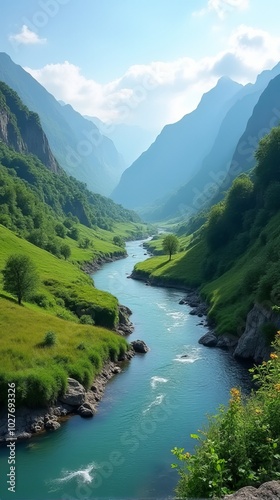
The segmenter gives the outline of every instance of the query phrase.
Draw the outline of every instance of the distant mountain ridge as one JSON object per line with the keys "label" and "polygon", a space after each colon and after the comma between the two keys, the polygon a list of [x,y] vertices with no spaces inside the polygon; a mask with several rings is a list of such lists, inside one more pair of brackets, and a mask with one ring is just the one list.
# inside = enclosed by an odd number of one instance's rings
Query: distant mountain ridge
{"label": "distant mountain ridge", "polygon": [[276,67],[278,70],[278,75],[272,79],[262,93],[254,108],[251,116],[247,123],[246,127],[237,144],[233,156],[229,171],[229,177],[234,169],[235,164],[241,165],[243,171],[247,171],[253,167],[255,163],[255,159],[254,154],[257,148],[259,140],[265,135],[269,133],[272,128],[279,125],[280,121],[280,62]]}
{"label": "distant mountain ridge", "polygon": [[119,184],[112,194],[113,200],[124,205],[129,208],[136,208],[151,204],[163,197],[170,194],[177,188],[188,181],[196,171],[204,157],[209,153],[222,121],[229,108],[229,103],[243,86],[227,78],[221,78],[213,89],[204,94],[196,110],[184,116],[179,122],[165,127],[150,148],[137,159],[123,174]]}
{"label": "distant mountain ridge", "polygon": [[139,126],[133,125],[128,125],[124,123],[108,124],[102,121],[98,117],[85,116],[85,118],[93,122],[98,128],[101,134],[103,134],[110,138],[114,143],[117,149],[123,157],[127,166],[130,166],[142,153],[148,149],[155,139],[156,135],[150,131]]}
{"label": "distant mountain ridge", "polygon": [[[183,186],[158,208],[146,214],[149,220],[159,220],[184,215],[190,215],[200,209],[212,200],[216,193],[227,188],[237,175],[251,168],[254,164],[254,152],[261,137],[280,121],[280,101],[277,97],[277,89],[279,94],[279,81],[273,91],[272,84],[273,80],[280,72],[280,62],[271,70],[266,70],[259,75],[255,83],[246,85],[235,95],[233,104],[223,120],[220,128],[210,153],[203,160],[200,168],[188,183]],[[267,95],[266,103],[262,105],[265,95]],[[269,96],[271,97],[268,103]]]}
{"label": "distant mountain ridge", "polygon": [[41,123],[50,144],[52,150],[59,163],[67,173],[86,183],[89,189],[100,194],[109,195],[116,185],[124,168],[124,162],[111,140],[101,134],[94,124],[84,118],[69,105],[63,106],[41,85],[28,73],[20,66],[14,63],[8,55],[0,52],[0,79],[17,92],[25,105],[40,116]]}

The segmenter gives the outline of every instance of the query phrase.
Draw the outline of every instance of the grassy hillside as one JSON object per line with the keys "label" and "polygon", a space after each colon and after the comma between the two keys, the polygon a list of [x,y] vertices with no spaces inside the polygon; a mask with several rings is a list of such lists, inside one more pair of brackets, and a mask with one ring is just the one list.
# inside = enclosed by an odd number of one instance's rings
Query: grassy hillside
{"label": "grassy hillside", "polygon": [[[0,282],[0,329],[1,333],[0,346],[1,365],[0,374],[0,401],[4,402],[6,390],[6,381],[16,381],[18,386],[18,403],[24,402],[30,405],[46,404],[55,398],[65,385],[67,376],[73,376],[87,387],[106,359],[114,359],[126,349],[126,342],[122,337],[98,327],[79,324],[79,318],[86,315],[99,324],[113,329],[118,320],[118,300],[110,294],[95,289],[91,278],[82,272],[77,265],[59,258],[15,235],[12,231],[0,226],[0,269],[2,269],[8,256],[14,253],[29,255],[36,266],[40,279],[40,286],[30,301],[22,306],[17,305],[15,298],[5,292]],[[87,233],[105,254],[105,248],[110,254],[119,249],[109,242],[109,235],[102,232],[103,240],[99,240],[91,230],[87,228]],[[42,347],[44,336],[48,331],[54,331],[57,342],[53,347]],[[76,251],[80,261],[87,261],[87,251],[79,249],[76,241]]]}
{"label": "grassy hillside", "polygon": [[[17,389],[17,403],[19,407],[23,403],[34,407],[51,403],[66,387],[67,376],[72,376],[88,387],[107,359],[116,360],[120,354],[126,351],[127,345],[126,340],[112,332],[92,326],[78,324],[60,319],[36,308],[26,304],[22,307],[17,305],[13,300],[9,300],[1,294],[0,301],[0,327],[1,331],[0,346],[1,365],[0,372],[0,404],[6,403],[7,391],[7,382],[15,382]],[[44,339],[47,332],[54,332],[56,341],[53,346],[44,346]]]}

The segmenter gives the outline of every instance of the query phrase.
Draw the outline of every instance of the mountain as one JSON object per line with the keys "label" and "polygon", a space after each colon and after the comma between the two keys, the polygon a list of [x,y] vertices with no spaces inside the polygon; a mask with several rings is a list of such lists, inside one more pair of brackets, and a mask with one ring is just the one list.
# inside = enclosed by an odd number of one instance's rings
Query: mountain
{"label": "mountain", "polygon": [[15,92],[10,89],[5,83],[0,82],[0,141],[11,147],[16,151],[20,153],[29,153],[38,157],[47,168],[56,173],[60,172],[60,168],[50,149],[47,138],[41,127],[40,121],[38,115],[28,110],[22,103]]}
{"label": "mountain", "polygon": [[155,133],[136,125],[118,124],[107,124],[95,117],[85,116],[87,119],[92,121],[98,127],[99,131],[111,139],[114,143],[117,149],[122,155],[127,166],[129,166],[145,151],[146,151],[155,139]]}
{"label": "mountain", "polygon": [[[244,158],[244,151],[253,137],[257,137],[254,141],[255,148],[260,137],[258,131],[262,129],[262,134],[269,131],[267,123],[275,124],[270,113],[264,113],[264,108],[270,109],[277,115],[277,107],[279,103],[273,101],[275,92],[268,90],[272,101],[264,103],[259,112],[259,120],[252,119],[256,126],[257,130],[252,131],[251,118],[255,107],[270,81],[280,73],[280,63],[271,70],[267,70],[261,73],[254,84],[249,84],[242,88],[235,96],[233,104],[223,120],[219,131],[211,151],[203,160],[200,168],[188,183],[183,186],[158,208],[146,214],[146,218],[152,220],[161,220],[167,218],[173,218],[177,216],[192,214],[209,202],[224,184],[227,177],[227,187],[241,171],[248,170],[243,166]],[[253,166],[254,157],[252,153],[252,148],[248,148],[246,161],[251,160],[248,168]],[[272,100],[274,103],[276,111],[273,111]],[[249,130],[243,133],[246,128],[248,122]],[[262,127],[259,123],[264,118]],[[237,143],[238,144],[236,154],[234,155]],[[280,111],[278,114],[280,119]]]}
{"label": "mountain", "polygon": [[280,62],[277,66],[279,75],[272,79],[261,95],[248,122],[244,132],[238,142],[233,155],[229,171],[228,180],[233,178],[237,166],[243,173],[249,170],[255,165],[255,158],[254,154],[257,148],[259,140],[265,135],[269,133],[272,128],[278,126],[280,122]]}
{"label": "mountain", "polygon": [[34,112],[38,113],[43,128],[45,132],[52,150],[59,163],[66,172],[87,184],[88,188],[95,192],[109,195],[118,182],[124,167],[124,162],[111,140],[101,134],[94,124],[84,118],[69,105],[62,106],[55,98],[28,73],[20,66],[15,64],[7,54],[0,52],[0,79],[17,92],[25,105]]}
{"label": "mountain", "polygon": [[81,223],[88,227],[98,227],[104,229],[109,229],[117,222],[139,222],[138,216],[100,195],[88,191],[84,185],[73,177],[69,177],[58,164],[52,153],[46,137],[41,127],[38,115],[30,111],[21,101],[17,94],[4,83],[0,81],[0,166],[1,182],[0,205],[0,223],[17,231],[27,238],[36,229],[45,232],[44,240],[48,239],[50,217],[52,217],[52,228],[56,224],[58,218],[76,217],[76,221]]}
{"label": "mountain", "polygon": [[137,208],[152,203],[175,190],[188,181],[196,171],[204,157],[209,153],[223,119],[228,109],[230,101],[242,86],[227,78],[221,78],[215,88],[204,94],[196,110],[184,116],[179,122],[165,127],[150,148],[137,159],[123,174],[119,184],[112,194],[113,199],[129,208]]}

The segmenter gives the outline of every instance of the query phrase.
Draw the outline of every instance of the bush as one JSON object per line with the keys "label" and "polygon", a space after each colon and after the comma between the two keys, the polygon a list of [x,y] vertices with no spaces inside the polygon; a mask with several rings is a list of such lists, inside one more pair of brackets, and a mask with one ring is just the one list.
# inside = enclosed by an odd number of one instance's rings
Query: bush
{"label": "bush", "polygon": [[93,318],[89,315],[88,315],[85,314],[80,317],[79,322],[82,324],[90,325],[94,325],[95,324]]}
{"label": "bush", "polygon": [[45,333],[43,344],[46,347],[54,346],[57,342],[57,340],[55,332],[49,331]]}
{"label": "bush", "polygon": [[64,225],[60,223],[58,223],[55,227],[55,231],[57,236],[59,236],[59,237],[64,239],[66,236],[66,229]]}
{"label": "bush", "polygon": [[79,229],[76,227],[72,227],[68,232],[68,236],[72,239],[76,240],[76,242],[79,238]]}
{"label": "bush", "polygon": [[40,293],[33,295],[30,300],[34,303],[38,305],[38,306],[46,309],[51,305],[53,305],[49,300],[47,296],[43,293]]}

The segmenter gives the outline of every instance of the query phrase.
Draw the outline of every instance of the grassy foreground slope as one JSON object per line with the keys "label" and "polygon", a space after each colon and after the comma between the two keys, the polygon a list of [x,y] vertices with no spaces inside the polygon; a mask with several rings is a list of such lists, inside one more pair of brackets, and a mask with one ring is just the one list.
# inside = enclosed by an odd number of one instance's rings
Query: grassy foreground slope
{"label": "grassy foreground slope", "polygon": [[[113,328],[118,320],[118,300],[108,293],[95,289],[91,278],[81,271],[77,265],[59,258],[16,236],[12,231],[0,226],[0,268],[2,269],[7,258],[11,253],[28,254],[36,265],[40,279],[40,287],[30,303],[19,306],[14,298],[5,292],[0,283],[0,355],[1,359],[0,378],[0,402],[4,404],[6,396],[7,381],[17,382],[17,404],[24,403],[34,407],[52,402],[65,387],[68,375],[77,379],[87,387],[107,359],[115,359],[128,348],[126,340],[116,334],[100,327],[80,324],[78,319],[83,315],[88,315],[98,324]],[[49,330],[55,333],[56,343],[52,346],[43,347],[44,337]],[[108,250],[114,251],[113,245],[105,241]],[[81,260],[86,260],[86,256],[80,257]],[[83,252],[77,248],[77,252]]]}

